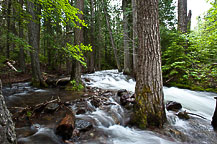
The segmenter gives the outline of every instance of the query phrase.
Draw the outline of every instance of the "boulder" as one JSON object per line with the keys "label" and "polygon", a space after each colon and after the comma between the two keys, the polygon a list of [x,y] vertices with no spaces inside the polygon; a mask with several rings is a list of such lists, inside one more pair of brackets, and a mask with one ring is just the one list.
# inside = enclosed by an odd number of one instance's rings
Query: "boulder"
{"label": "boulder", "polygon": [[169,101],[168,103],[167,101],[166,108],[169,112],[169,110],[173,111],[177,111],[181,109],[182,107],[182,105],[180,103],[172,101]]}
{"label": "boulder", "polygon": [[75,124],[76,130],[77,128],[80,132],[84,132],[88,131],[93,128],[93,125],[88,121],[80,119],[77,119],[75,123]]}
{"label": "boulder", "polygon": [[127,95],[128,93],[126,89],[120,89],[122,90],[118,90],[117,95],[118,96],[120,97],[124,95]]}
{"label": "boulder", "polygon": [[180,112],[176,115],[181,119],[185,119],[186,120],[190,119],[190,118],[187,112],[185,110],[184,112]]}
{"label": "boulder", "polygon": [[59,104],[57,103],[50,103],[48,104],[47,104],[44,110],[45,112],[50,113],[54,112],[59,106]]}
{"label": "boulder", "polygon": [[216,101],[216,106],[212,119],[211,125],[213,126],[214,130],[217,130],[217,97],[215,97]]}

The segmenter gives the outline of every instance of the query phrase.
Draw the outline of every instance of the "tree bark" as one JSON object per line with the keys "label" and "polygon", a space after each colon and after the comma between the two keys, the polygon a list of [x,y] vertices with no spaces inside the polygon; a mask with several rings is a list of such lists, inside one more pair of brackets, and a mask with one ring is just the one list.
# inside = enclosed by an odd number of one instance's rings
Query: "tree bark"
{"label": "tree bark", "polygon": [[93,73],[95,70],[94,71],[95,67],[95,40],[94,35],[95,31],[94,26],[94,19],[95,15],[94,4],[94,0],[90,0],[90,4],[91,16],[91,23],[90,27],[91,29],[91,38],[90,38],[91,40],[92,52],[90,52],[90,57],[89,59],[90,63],[88,68],[88,72]]}
{"label": "tree bark", "polygon": [[[80,83],[81,79],[81,65],[78,61],[74,60],[72,60],[72,65],[71,80],[76,80],[77,83]],[[81,29],[77,28],[75,28],[75,32],[74,41],[75,45],[81,45],[79,44],[84,43],[84,38],[83,31],[84,31],[81,24],[79,23],[76,24],[81,27]],[[76,6],[79,10],[83,12],[84,10],[84,0],[77,0],[76,2]],[[78,15],[79,19],[83,20],[84,19],[82,14],[80,14]]]}
{"label": "tree bark", "polygon": [[191,10],[189,10],[189,14],[187,14],[187,0],[178,0],[178,30],[182,33],[186,33],[190,31],[191,19]]}
{"label": "tree bark", "polygon": [[128,0],[122,0],[123,14],[123,20],[124,34],[123,38],[124,46],[124,71],[122,71],[126,74],[130,74],[131,72],[130,60],[129,49],[129,45],[128,40],[129,42],[128,27],[128,16],[127,12],[128,4]]}
{"label": "tree bark", "polygon": [[138,0],[132,0],[132,4],[133,18],[133,73],[135,74],[133,74],[136,79],[137,67],[137,14],[136,1]]}
{"label": "tree bark", "polygon": [[34,3],[31,1],[27,1],[27,10],[32,17],[28,25],[28,29],[29,43],[32,48],[32,51],[30,52],[31,58],[32,75],[33,79],[33,83],[38,84],[44,85],[44,81],[43,81],[41,72],[40,67],[39,56],[40,38],[40,19],[38,16],[40,13],[40,8],[38,4],[37,5],[35,0]]}
{"label": "tree bark", "polygon": [[[19,38],[23,39],[24,38],[24,34],[23,21],[23,6],[24,2],[23,0],[19,0],[20,6],[20,10],[19,25]],[[20,68],[24,73],[25,71],[25,58],[23,45],[20,45],[19,56],[19,64]]]}
{"label": "tree bark", "polygon": [[121,72],[122,71],[119,60],[117,53],[117,48],[116,48],[112,32],[108,16],[108,14],[105,3],[105,0],[103,0],[104,6],[103,5],[104,9],[104,12],[106,20],[107,27],[109,31],[110,38],[114,54],[116,62],[117,67],[119,72]]}
{"label": "tree bark", "polygon": [[158,0],[147,0],[143,1],[137,0],[137,14],[138,22],[137,20],[138,30],[138,60],[137,79],[135,93],[136,102],[135,109],[135,123],[141,128],[145,128],[151,126],[159,127],[161,128],[166,119],[165,111],[164,106],[163,86],[162,77],[161,62],[160,39],[159,25],[158,8]]}
{"label": "tree bark", "polygon": [[16,144],[16,140],[15,127],[13,122],[11,118],[11,115],[9,111],[6,106],[4,98],[2,94],[2,84],[0,79],[0,143],[3,144]]}

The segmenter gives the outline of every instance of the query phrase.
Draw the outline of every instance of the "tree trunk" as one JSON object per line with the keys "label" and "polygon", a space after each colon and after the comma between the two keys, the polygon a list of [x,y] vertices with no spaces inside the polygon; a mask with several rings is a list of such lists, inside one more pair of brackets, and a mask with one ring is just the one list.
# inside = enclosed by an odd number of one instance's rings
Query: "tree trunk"
{"label": "tree trunk", "polygon": [[133,73],[135,74],[133,74],[136,79],[137,65],[137,14],[136,1],[138,0],[132,0],[132,4],[133,18],[133,45],[132,43],[133,49]]}
{"label": "tree trunk", "polygon": [[114,53],[115,58],[117,67],[119,72],[121,72],[122,71],[118,57],[117,52],[117,48],[116,48],[112,32],[109,20],[108,15],[107,9],[105,4],[105,0],[103,1],[104,5],[104,12],[106,20],[107,28],[109,32],[111,42]]}
{"label": "tree trunk", "polygon": [[90,52],[90,56],[89,61],[90,61],[88,69],[88,72],[93,73],[95,70],[94,71],[95,67],[94,68],[95,64],[94,62],[95,60],[95,40],[94,35],[95,31],[94,26],[94,19],[95,15],[94,6],[94,0],[90,0],[90,4],[91,16],[91,26],[90,24],[91,32],[91,38],[90,38],[91,40],[92,52]]}
{"label": "tree trunk", "polygon": [[0,116],[1,114],[0,119],[0,143],[3,144],[16,144],[16,140],[15,127],[13,122],[11,118],[11,115],[5,103],[4,98],[2,94],[2,84],[0,79]]}
{"label": "tree trunk", "polygon": [[[72,65],[71,80],[76,80],[77,83],[80,83],[81,79],[81,67],[80,62],[77,61],[73,59],[72,61]],[[81,29],[77,28],[75,28],[75,32],[74,41],[75,45],[79,45],[84,42],[84,38],[82,25],[79,23],[76,24],[81,27]],[[79,10],[83,12],[84,10],[84,0],[77,0],[76,2],[76,6]],[[78,15],[79,19],[83,20],[84,19],[82,14],[80,14]]]}
{"label": "tree trunk", "polygon": [[27,1],[27,10],[32,17],[28,25],[28,29],[29,43],[32,48],[32,51],[30,52],[31,58],[32,75],[33,79],[33,83],[38,85],[39,84],[44,85],[44,81],[43,81],[41,72],[40,68],[39,57],[40,37],[40,20],[38,16],[40,13],[40,9],[39,5],[36,4],[31,1]]}
{"label": "tree trunk", "polygon": [[8,1],[7,5],[8,3],[7,11],[7,37],[6,52],[6,56],[8,60],[10,57],[10,36],[9,35],[11,31],[11,0],[8,0]]}
{"label": "tree trunk", "polygon": [[123,37],[124,41],[124,72],[125,74],[129,74],[131,73],[130,60],[129,49],[129,45],[128,40],[129,42],[128,27],[128,17],[127,10],[128,4],[128,0],[122,0],[123,14],[123,19],[124,35]]}
{"label": "tree trunk", "polygon": [[[23,0],[19,0],[20,6],[21,7],[20,10],[19,25],[19,38],[23,39],[24,38],[24,34],[23,21],[23,4],[24,4]],[[20,68],[24,73],[25,71],[25,58],[23,45],[20,45],[19,56],[19,64]]]}
{"label": "tree trunk", "polygon": [[189,14],[187,16],[187,0],[178,0],[178,30],[182,33],[186,33],[190,31],[191,17],[191,10],[189,10]]}
{"label": "tree trunk", "polygon": [[137,79],[135,93],[136,100],[135,111],[135,123],[141,128],[145,128],[151,126],[159,127],[162,128],[164,121],[165,123],[166,118],[164,106],[163,85],[162,79],[161,62],[160,39],[159,25],[158,12],[158,0],[147,0],[143,1],[137,0],[137,14],[138,22],[137,20],[138,30],[138,45],[139,43],[138,52],[138,60]]}

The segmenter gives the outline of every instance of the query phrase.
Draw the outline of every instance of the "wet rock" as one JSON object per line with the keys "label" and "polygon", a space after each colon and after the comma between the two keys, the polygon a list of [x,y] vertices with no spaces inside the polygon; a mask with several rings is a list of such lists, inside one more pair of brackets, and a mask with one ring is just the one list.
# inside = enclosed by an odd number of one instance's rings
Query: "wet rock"
{"label": "wet rock", "polygon": [[48,104],[47,104],[44,110],[45,112],[50,113],[54,112],[59,106],[59,104],[57,103],[50,103]]}
{"label": "wet rock", "polygon": [[120,97],[124,95],[127,95],[128,93],[126,89],[120,89],[122,90],[118,90],[117,95],[118,96]]}
{"label": "wet rock", "polygon": [[217,97],[215,97],[216,101],[216,106],[212,119],[211,125],[213,126],[214,130],[217,130]]}
{"label": "wet rock", "polygon": [[91,104],[97,108],[101,105],[100,99],[94,98],[90,101]]}
{"label": "wet rock", "polygon": [[190,118],[187,112],[185,110],[184,112],[180,112],[176,115],[181,119],[185,119],[186,120],[190,119]]}
{"label": "wet rock", "polygon": [[66,86],[70,81],[70,77],[67,77],[59,79],[56,81],[56,85],[59,86]]}
{"label": "wet rock", "polygon": [[88,121],[80,119],[77,119],[75,123],[75,125],[76,129],[77,129],[81,132],[85,132],[91,130],[93,127],[93,125]]}
{"label": "wet rock", "polygon": [[180,103],[172,101],[169,101],[168,103],[167,101],[166,108],[169,112],[169,110],[173,111],[177,111],[181,109],[182,107],[182,105]]}
{"label": "wet rock", "polygon": [[78,109],[76,113],[76,115],[85,114],[86,112],[86,110],[84,109]]}
{"label": "wet rock", "polygon": [[90,79],[86,78],[84,78],[85,83],[86,82],[90,82]]}

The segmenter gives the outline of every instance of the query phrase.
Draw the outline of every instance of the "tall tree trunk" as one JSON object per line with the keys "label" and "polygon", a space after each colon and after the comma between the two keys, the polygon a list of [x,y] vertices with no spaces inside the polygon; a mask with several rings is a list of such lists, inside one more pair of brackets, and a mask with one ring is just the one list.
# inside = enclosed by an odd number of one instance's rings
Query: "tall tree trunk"
{"label": "tall tree trunk", "polygon": [[119,60],[117,53],[117,48],[116,48],[112,32],[108,16],[107,8],[105,4],[105,0],[103,0],[104,5],[103,6],[105,16],[106,20],[107,28],[109,31],[110,38],[114,54],[116,62],[117,67],[119,72],[121,72],[122,71]]}
{"label": "tall tree trunk", "polygon": [[95,15],[94,4],[94,0],[90,0],[90,4],[91,16],[91,22],[90,26],[91,30],[91,36],[90,40],[91,38],[92,52],[90,52],[89,63],[88,72],[93,73],[95,70],[95,51],[96,53],[95,48],[95,39],[94,35],[95,31],[94,26],[94,19]]}
{"label": "tall tree trunk", "polygon": [[186,33],[190,31],[191,17],[191,11],[190,9],[188,15],[187,12],[187,0],[178,0],[178,30],[182,33]]}
{"label": "tall tree trunk", "polygon": [[133,20],[133,45],[132,43],[133,49],[133,73],[135,74],[133,74],[136,79],[137,65],[137,14],[136,1],[138,0],[132,0],[132,4]]}
{"label": "tall tree trunk", "polygon": [[158,8],[158,0],[137,0],[137,14],[138,22],[137,20],[138,30],[138,45],[139,43],[138,52],[138,69],[136,86],[135,93],[136,100],[135,111],[135,121],[140,128],[145,128],[151,126],[162,127],[166,119],[164,104],[163,87],[161,66],[161,62],[160,39],[159,25]]}
{"label": "tall tree trunk", "polygon": [[33,83],[38,85],[39,84],[44,85],[44,81],[43,81],[41,72],[40,67],[39,56],[40,38],[40,19],[38,16],[40,13],[40,8],[38,4],[37,4],[35,0],[34,3],[31,1],[27,1],[27,10],[32,17],[28,25],[28,29],[29,43],[32,48],[31,53],[30,51],[31,59],[32,75],[33,79]]}
{"label": "tall tree trunk", "polygon": [[[24,4],[23,0],[19,0],[20,6],[21,7],[20,10],[19,25],[19,38],[23,39],[24,38],[24,34],[23,21],[23,4]],[[24,73],[25,71],[25,58],[23,45],[20,45],[19,56],[19,64],[20,68]]]}
{"label": "tall tree trunk", "polygon": [[9,60],[10,56],[10,36],[9,35],[11,31],[11,3],[12,5],[11,0],[8,0],[7,6],[8,4],[7,11],[7,39],[6,52],[6,56]]}
{"label": "tall tree trunk", "polygon": [[127,12],[128,4],[128,0],[122,0],[123,14],[123,20],[124,34],[123,38],[124,42],[124,71],[122,71],[126,74],[130,74],[132,70],[131,71],[130,60],[129,49],[129,45],[128,40],[129,42],[128,27],[128,16]]}
{"label": "tall tree trunk", "polygon": [[2,94],[2,84],[0,79],[0,116],[1,114],[0,119],[0,143],[3,144],[16,144],[16,138],[15,127],[13,122],[11,118],[11,115],[9,111],[6,106],[4,98]]}
{"label": "tall tree trunk", "polygon": [[[72,60],[72,65],[71,80],[76,80],[76,81],[78,84],[81,80],[81,66],[80,62],[76,61],[77,60]],[[82,25],[79,23],[76,24],[81,27],[81,29],[77,28],[75,28],[75,32],[74,41],[75,45],[81,45],[79,44],[84,43],[84,38]],[[83,12],[84,10],[84,0],[77,0],[76,2],[76,6],[79,10]],[[79,19],[83,20],[84,19],[82,14],[80,14],[78,15]]]}

